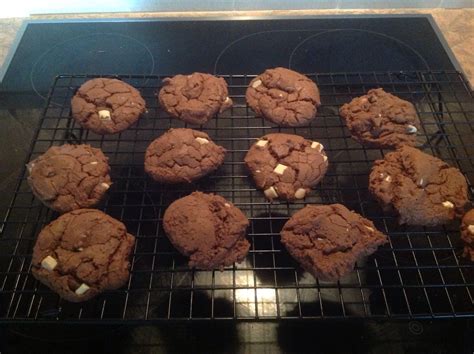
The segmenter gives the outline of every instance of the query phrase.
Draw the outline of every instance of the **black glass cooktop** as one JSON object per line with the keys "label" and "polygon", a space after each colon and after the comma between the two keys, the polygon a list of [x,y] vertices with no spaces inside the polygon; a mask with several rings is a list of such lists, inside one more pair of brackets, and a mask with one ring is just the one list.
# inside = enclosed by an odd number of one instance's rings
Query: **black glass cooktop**
{"label": "black glass cooktop", "polygon": [[[221,74],[257,74],[270,67],[282,66],[306,73],[362,72],[373,71],[459,70],[457,63],[453,61],[428,16],[395,17],[347,17],[283,19],[265,19],[213,21],[202,20],[170,21],[109,21],[30,22],[26,24],[11,61],[1,77],[0,93],[0,193],[5,197],[0,199],[0,212],[10,199],[15,182],[27,152],[50,85],[57,74],[105,74],[164,75],[200,71]],[[91,328],[75,328],[72,334],[66,332],[70,329],[44,326],[44,333],[26,328],[0,329],[0,352],[7,346],[14,352],[24,352],[24,348],[43,347],[57,341],[58,335],[75,352],[81,352],[91,339],[96,348],[118,352],[136,352],[137,347],[153,347],[160,352],[187,352],[198,347],[212,353],[221,347],[227,352],[237,351],[238,342],[258,343],[247,348],[258,350],[265,345],[273,352],[291,351],[306,352],[315,342],[323,352],[338,352],[376,353],[390,351],[396,352],[431,353],[436,347],[439,353],[461,352],[471,344],[465,344],[466,338],[472,338],[472,331],[462,323],[436,325],[418,322],[385,324],[348,322],[307,325],[244,324],[224,326],[173,327],[126,329],[120,327],[110,330]],[[209,333],[215,334],[213,342],[209,341]],[[339,341],[342,333],[347,340]]]}
{"label": "black glass cooktop", "polygon": [[47,91],[53,77],[59,73],[140,74],[171,74],[196,71],[211,72],[219,74],[256,74],[269,67],[282,66],[306,73],[449,69],[455,68],[431,24],[430,17],[419,16],[415,17],[348,17],[299,19],[227,21],[156,21],[44,22],[32,22],[28,23],[3,80],[1,87],[2,91],[15,92],[36,91],[40,93]]}

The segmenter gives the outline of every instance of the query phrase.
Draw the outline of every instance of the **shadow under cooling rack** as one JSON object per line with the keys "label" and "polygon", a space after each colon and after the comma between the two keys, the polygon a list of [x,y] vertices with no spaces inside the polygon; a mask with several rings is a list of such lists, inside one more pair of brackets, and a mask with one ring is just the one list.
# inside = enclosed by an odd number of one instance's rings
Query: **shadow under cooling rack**
{"label": "shadow under cooling rack", "polygon": [[[25,170],[19,177],[18,184],[0,230],[0,322],[37,322],[41,321],[139,323],[151,321],[212,320],[318,319],[367,318],[436,318],[473,317],[474,264],[461,257],[462,247],[457,224],[434,228],[398,226],[394,215],[384,214],[367,191],[368,177],[373,161],[384,156],[384,150],[365,148],[353,140],[338,116],[340,106],[370,89],[380,87],[414,103],[423,125],[418,140],[419,148],[442,159],[461,170],[469,182],[471,197],[474,178],[474,100],[462,76],[456,72],[431,72],[309,74],[320,87],[323,105],[311,126],[300,128],[279,128],[255,116],[245,103],[245,90],[252,77],[245,75],[225,76],[234,106],[201,128],[228,151],[224,164],[213,174],[191,185],[163,186],[149,179],[143,172],[144,151],[150,142],[170,128],[187,126],[183,122],[169,117],[158,106],[154,93],[160,88],[162,77],[121,75],[116,76],[138,88],[147,102],[148,112],[131,128],[117,135],[100,136],[80,128],[70,117],[70,99],[81,84],[96,75],[60,75],[54,81],[28,159],[36,158],[51,146],[66,143],[87,143],[102,149],[109,159],[113,184],[100,209],[124,222],[136,239],[129,282],[124,288],[106,293],[86,303],[74,304],[64,301],[34,279],[30,272],[31,252],[37,235],[42,227],[57,216],[33,197],[26,182]],[[374,221],[375,225],[389,236],[390,242],[370,257],[357,264],[355,271],[336,283],[318,281],[298,267],[280,243],[279,232],[288,218],[306,204],[339,202]],[[176,252],[165,236],[161,224],[164,211],[171,202],[195,190],[217,193],[234,202],[252,221],[247,233],[252,245],[246,261],[220,271],[195,271],[188,269],[186,259]],[[255,188],[242,161],[250,145],[259,137],[270,132],[295,133],[321,142],[325,146],[330,163],[326,177],[305,200],[294,203],[279,202],[269,203]]]}

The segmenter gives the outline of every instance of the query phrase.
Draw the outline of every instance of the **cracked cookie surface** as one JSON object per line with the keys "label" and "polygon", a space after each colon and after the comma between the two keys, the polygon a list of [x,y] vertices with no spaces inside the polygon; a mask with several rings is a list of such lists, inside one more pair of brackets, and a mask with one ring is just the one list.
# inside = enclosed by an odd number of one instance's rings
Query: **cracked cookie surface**
{"label": "cracked cookie surface", "polygon": [[89,145],[66,145],[50,147],[46,152],[27,164],[29,174],[27,181],[35,196],[48,207],[61,213],[67,212],[76,209],[90,207],[99,203],[111,185],[111,180],[109,174],[110,169],[107,158],[100,149],[94,148]]}
{"label": "cracked cookie surface", "polygon": [[162,183],[174,183],[191,182],[204,176],[214,171],[223,163],[226,151],[223,147],[215,144],[206,133],[195,130],[184,128],[178,128],[176,129],[171,129],[151,143],[147,149],[145,155],[145,171],[155,180]]}
{"label": "cracked cookie surface", "polygon": [[248,104],[258,115],[262,116],[268,120],[281,126],[300,126],[309,124],[315,118],[318,108],[321,104],[319,89],[314,82],[307,77],[294,71],[285,68],[277,67],[279,68],[269,69],[252,80],[249,85],[246,92],[246,99]]}
{"label": "cracked cookie surface", "polygon": [[243,260],[249,251],[250,245],[246,238],[246,229],[250,223],[247,218],[242,212],[230,202],[218,195],[193,192],[192,194],[177,200],[170,205],[165,212],[163,220],[164,229],[170,241],[178,251],[189,258],[189,266],[201,269],[211,269],[222,268]]}
{"label": "cracked cookie surface", "polygon": [[245,158],[245,162],[251,173],[257,187],[263,190],[266,197],[271,200],[278,198],[288,200],[303,199],[310,191],[312,187],[319,183],[326,173],[328,166],[328,159],[325,153],[323,145],[315,141],[311,141],[297,135],[276,133],[263,136],[254,144],[250,148]]}
{"label": "cracked cookie surface", "polygon": [[206,123],[215,115],[224,111],[232,106],[232,101],[228,96],[228,91],[227,84],[223,78],[218,77],[208,74],[196,72],[190,75],[177,75],[171,78],[167,78],[163,80],[163,86],[159,92],[158,97],[161,107],[172,116],[194,125],[201,125]]}
{"label": "cracked cookie surface", "polygon": [[72,302],[80,302],[88,300],[102,292],[119,288],[125,284],[129,277],[129,257],[135,241],[135,237],[127,233],[125,225],[117,220],[98,210],[90,209],[80,209],[64,214],[49,224],[40,232],[33,250],[32,263],[32,272],[34,277],[57,293],[62,298]]}
{"label": "cracked cookie surface", "polygon": [[460,232],[461,230],[461,238],[464,243],[464,247],[463,256],[469,259],[474,263],[474,209],[472,209],[464,215],[462,219],[461,227]]}
{"label": "cracked cookie surface", "polygon": [[420,122],[417,113],[413,104],[384,91],[382,88],[374,89],[368,91],[367,95],[355,98],[349,103],[343,105],[340,109],[340,115],[344,120],[353,138],[363,145],[379,148],[397,148],[403,145],[412,146],[416,144],[417,133],[420,129]]}
{"label": "cracked cookie surface", "polygon": [[399,224],[434,226],[444,224],[463,215],[464,208],[468,200],[467,183],[462,173],[457,169],[437,158],[412,147],[404,146],[398,150],[387,154],[384,159],[375,161],[369,179],[369,189],[383,207],[388,210],[394,209],[399,215]]}
{"label": "cracked cookie surface", "polygon": [[281,233],[281,240],[292,257],[301,264],[301,266],[315,277],[323,280],[336,281],[353,270],[355,263],[363,257],[374,253],[379,246],[387,242],[387,237],[375,228],[374,224],[369,220],[339,204],[330,205],[309,205],[295,213],[284,226]]}
{"label": "cracked cookie surface", "polygon": [[71,104],[72,116],[81,126],[98,134],[115,134],[127,129],[139,119],[140,115],[146,111],[145,102],[137,89],[126,83],[117,79],[98,78],[87,81],[83,84],[72,99]]}

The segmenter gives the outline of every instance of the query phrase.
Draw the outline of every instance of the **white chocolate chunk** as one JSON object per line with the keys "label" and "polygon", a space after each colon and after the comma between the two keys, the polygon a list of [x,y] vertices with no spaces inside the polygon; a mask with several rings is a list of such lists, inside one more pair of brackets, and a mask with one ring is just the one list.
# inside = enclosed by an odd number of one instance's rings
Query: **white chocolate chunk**
{"label": "white chocolate chunk", "polygon": [[325,155],[323,155],[323,160],[325,163],[328,159],[329,158]]}
{"label": "white chocolate chunk", "polygon": [[306,191],[304,188],[300,188],[296,190],[295,194],[295,198],[298,199],[303,199],[305,197]]}
{"label": "white chocolate chunk", "polygon": [[318,237],[317,240],[318,241],[322,241],[323,239]]}
{"label": "white chocolate chunk", "polygon": [[387,176],[384,180],[389,183],[392,181],[392,177],[391,176]]}
{"label": "white chocolate chunk", "polygon": [[99,163],[97,161],[93,161],[93,162],[88,163],[91,165],[96,165]]}
{"label": "white chocolate chunk", "polygon": [[474,225],[469,225],[467,228],[470,233],[474,235]]}
{"label": "white chocolate chunk", "polygon": [[258,140],[256,144],[256,146],[260,147],[264,147],[268,144],[268,140]]}
{"label": "white chocolate chunk", "polygon": [[283,175],[284,171],[289,167],[286,166],[281,164],[277,164],[277,165],[274,169],[274,171],[276,174]]}
{"label": "white chocolate chunk", "polygon": [[225,203],[224,206],[228,208],[230,208],[230,204],[229,203]]}
{"label": "white chocolate chunk", "polygon": [[202,145],[210,143],[209,142],[209,140],[205,138],[200,137],[196,137],[195,139],[198,143]]}
{"label": "white chocolate chunk", "polygon": [[372,232],[374,232],[374,229],[372,227],[366,226],[365,225],[366,229],[367,229]]}
{"label": "white chocolate chunk", "polygon": [[26,165],[27,169],[30,174],[32,170],[35,164],[36,163],[31,162],[27,164]]}
{"label": "white chocolate chunk", "polygon": [[417,133],[417,129],[416,127],[412,125],[408,125],[406,129],[406,131],[408,134],[412,134]]}
{"label": "white chocolate chunk", "polygon": [[87,292],[90,288],[87,284],[83,283],[75,290],[76,295],[82,295]]}
{"label": "white chocolate chunk", "polygon": [[57,265],[57,260],[52,257],[48,255],[48,256],[43,259],[41,263],[42,268],[43,268],[49,271],[53,271],[54,269]]}
{"label": "white chocolate chunk", "polygon": [[313,141],[311,145],[311,148],[316,149],[317,149],[319,153],[320,152],[323,150],[324,146],[321,144],[317,142]]}
{"label": "white chocolate chunk", "polygon": [[423,183],[424,181],[422,177],[418,182],[419,187],[420,186],[423,186]]}
{"label": "white chocolate chunk", "polygon": [[264,191],[265,196],[270,199],[277,198],[278,196],[278,195],[274,187],[270,187]]}
{"label": "white chocolate chunk", "polygon": [[251,86],[254,88],[256,88],[262,84],[262,81],[261,80],[257,80],[253,82]]}
{"label": "white chocolate chunk", "polygon": [[110,112],[107,110],[101,110],[98,112],[100,120],[111,120]]}
{"label": "white chocolate chunk", "polygon": [[79,252],[82,252],[84,250],[82,249],[84,248],[81,247],[77,248],[78,253]]}
{"label": "white chocolate chunk", "polygon": [[226,97],[225,101],[223,102],[225,103],[229,103],[231,101],[230,97]]}
{"label": "white chocolate chunk", "polygon": [[104,182],[100,184],[102,185],[101,186],[107,190],[110,188],[110,185]]}
{"label": "white chocolate chunk", "polygon": [[256,169],[258,170],[254,171],[257,173],[261,173],[261,170]]}
{"label": "white chocolate chunk", "polygon": [[446,201],[442,203],[443,206],[447,208],[451,208],[450,209],[454,208],[454,204],[449,201]]}

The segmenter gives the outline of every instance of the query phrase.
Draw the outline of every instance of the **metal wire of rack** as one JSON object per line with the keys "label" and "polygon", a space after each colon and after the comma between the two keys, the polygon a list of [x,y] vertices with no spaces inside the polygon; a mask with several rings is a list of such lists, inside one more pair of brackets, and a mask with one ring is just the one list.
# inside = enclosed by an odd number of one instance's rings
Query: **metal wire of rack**
{"label": "metal wire of rack", "polygon": [[[101,136],[80,128],[70,116],[70,99],[82,82],[99,75],[61,75],[55,78],[27,160],[32,159],[43,153],[51,146],[66,143],[87,143],[101,148],[110,160],[113,184],[106,199],[98,208],[125,223],[130,233],[136,235],[136,243],[131,262],[131,277],[124,288],[106,293],[86,303],[74,304],[64,301],[32,277],[30,269],[32,247],[41,228],[58,216],[35,199],[30,191],[23,171],[0,229],[0,322],[135,323],[193,320],[225,320],[338,319],[354,318],[407,319],[473,317],[474,265],[463,258],[458,224],[430,228],[398,226],[394,215],[384,214],[367,191],[368,175],[373,161],[383,157],[384,150],[365,148],[353,140],[338,116],[339,106],[372,88],[380,87],[414,103],[422,122],[418,147],[459,168],[467,178],[472,198],[474,175],[474,98],[462,75],[456,72],[433,72],[341,73],[308,75],[320,86],[323,104],[317,118],[310,126],[302,128],[279,128],[255,116],[245,103],[245,90],[253,75],[225,76],[234,106],[201,128],[228,150],[225,162],[215,173],[191,185],[165,186],[152,181],[143,171],[144,151],[151,141],[170,128],[187,126],[183,122],[171,118],[159,109],[155,96],[163,77],[126,75],[115,76],[138,88],[147,102],[148,113],[129,129],[117,135]],[[370,219],[391,238],[389,244],[380,248],[376,254],[357,264],[354,272],[335,283],[316,280],[302,270],[281,245],[279,235],[282,226],[293,213],[308,203],[341,203]],[[175,251],[164,234],[161,223],[164,210],[171,202],[195,190],[217,193],[229,199],[245,212],[251,221],[247,234],[252,246],[246,261],[220,271],[197,271],[188,269],[186,259]],[[330,166],[326,177],[305,200],[294,203],[278,202],[269,203],[255,187],[242,161],[250,145],[261,135],[277,131],[297,134],[322,142],[329,156]]]}

